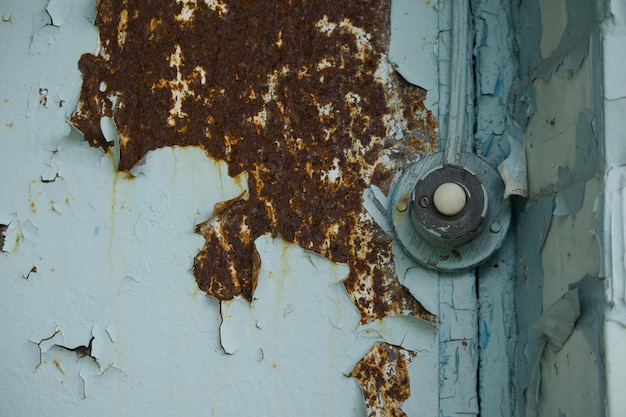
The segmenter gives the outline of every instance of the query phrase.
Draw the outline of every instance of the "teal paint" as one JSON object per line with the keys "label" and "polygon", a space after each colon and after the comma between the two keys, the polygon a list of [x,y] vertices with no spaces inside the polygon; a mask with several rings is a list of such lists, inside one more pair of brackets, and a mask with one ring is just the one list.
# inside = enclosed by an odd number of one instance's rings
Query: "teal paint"
{"label": "teal paint", "polygon": [[513,415],[513,392],[512,387],[513,361],[516,342],[516,331],[514,310],[510,308],[514,303],[514,281],[510,278],[514,275],[515,263],[515,242],[513,238],[514,230],[511,230],[508,238],[501,249],[491,258],[479,268],[478,291],[480,328],[479,335],[481,342],[478,354],[479,358],[479,393],[481,417],[493,417]]}
{"label": "teal paint", "polygon": [[517,216],[517,245],[518,249],[515,287],[515,303],[517,314],[518,341],[515,353],[515,402],[515,416],[525,416],[525,395],[528,390],[531,401],[536,398],[539,382],[537,372],[538,362],[540,358],[540,339],[539,332],[533,329],[532,325],[536,317],[540,316],[542,309],[543,269],[541,251],[551,225],[554,204],[552,197],[532,200],[525,204]]}
{"label": "teal paint", "polygon": [[474,137],[474,148],[480,150],[487,160],[496,166],[506,158],[509,152],[505,132],[509,123],[510,93],[516,81],[516,59],[513,46],[514,36],[514,30],[511,24],[511,5],[507,2],[502,2],[491,0],[473,0],[472,5],[474,20],[474,54],[475,60],[474,69],[476,84],[475,100],[476,104],[476,131]]}
{"label": "teal paint", "polygon": [[[585,224],[581,218],[584,202],[595,197],[586,195],[589,185],[596,181],[602,170],[602,112],[600,103],[601,79],[599,47],[599,26],[605,14],[603,1],[564,0],[566,11],[562,35],[551,51],[541,50],[543,32],[554,29],[550,26],[542,26],[542,5],[540,0],[523,2],[513,8],[519,64],[519,79],[512,104],[512,119],[527,133],[547,132],[536,128],[542,123],[559,126],[560,131],[571,127],[544,110],[546,103],[538,101],[538,87],[544,88],[558,78],[565,85],[580,74],[589,92],[589,102],[583,101],[585,108],[575,108],[578,97],[570,97],[573,92],[564,90],[559,114],[574,122],[570,132],[557,137],[566,152],[576,150],[571,165],[554,167],[555,179],[541,178],[541,187],[532,187],[529,201],[518,201],[517,229],[518,263],[516,268],[515,289],[517,322],[519,338],[516,350],[514,375],[516,416],[535,416],[555,407],[561,392],[559,386],[552,386],[544,380],[553,361],[555,368],[559,353],[548,347],[546,335],[540,330],[546,301],[544,297],[547,290],[552,296],[561,281],[567,293],[567,283],[583,277],[544,274],[544,263],[554,261],[543,257],[549,254],[565,258],[569,247],[579,242],[559,241],[560,250],[545,246],[547,234],[575,230]],[[599,393],[597,397],[592,394],[584,400],[582,394],[569,404],[563,404],[559,412],[572,417],[572,408],[584,413],[592,409],[600,416],[605,414],[600,409],[604,399],[602,361],[596,363],[578,363],[575,367],[586,366],[597,369],[588,381],[568,383],[569,389],[568,395],[590,391]],[[580,292],[580,318],[560,317],[562,327],[569,320],[574,341],[564,340],[562,349],[578,349],[582,322],[585,315],[582,298],[588,296],[586,289]],[[602,318],[596,317],[596,324],[585,330],[593,335],[585,338],[593,341],[584,346],[593,352],[590,357],[602,358],[602,348],[596,341],[602,339]],[[554,160],[552,155],[534,152],[529,157],[529,169],[548,167]],[[599,276],[586,278],[590,287],[603,286]],[[603,300],[596,297],[592,303],[595,309],[603,310]],[[543,17],[545,25],[549,24],[558,26],[559,22]],[[545,139],[534,137],[535,143]]]}
{"label": "teal paint", "polygon": [[[475,99],[476,124],[474,138],[474,148],[494,167],[501,167],[500,172],[505,181],[506,193],[524,194],[526,186],[525,160],[523,156],[523,134],[510,117],[512,107],[511,94],[517,82],[517,59],[513,48],[515,34],[512,24],[512,5],[508,2],[501,2],[493,0],[476,0],[471,2],[474,19],[474,76],[476,84]],[[514,402],[513,379],[516,336],[516,320],[513,309],[507,307],[514,306],[514,279],[516,252],[515,230],[511,230],[502,247],[478,269],[478,329],[479,333],[478,356],[480,415],[486,417],[513,416]]]}
{"label": "teal paint", "polygon": [[[598,385],[599,393],[599,397],[596,403],[596,416],[605,416],[607,412],[604,399],[607,397],[607,388],[604,382],[607,381],[607,374],[606,369],[603,365],[606,349],[603,331],[597,331],[602,330],[605,319],[606,301],[605,297],[606,291],[604,282],[590,275],[587,275],[579,281],[571,285],[570,289],[578,289],[580,308],[580,318],[577,323],[576,326],[584,335],[588,341],[589,345],[600,361],[600,366],[596,367],[598,381],[603,381]],[[616,376],[620,378],[621,374]]]}

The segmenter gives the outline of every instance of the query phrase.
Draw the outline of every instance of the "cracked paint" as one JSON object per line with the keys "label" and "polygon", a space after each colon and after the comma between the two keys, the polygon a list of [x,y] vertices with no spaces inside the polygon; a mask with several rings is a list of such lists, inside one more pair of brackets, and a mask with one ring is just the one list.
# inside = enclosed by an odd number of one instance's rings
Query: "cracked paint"
{"label": "cracked paint", "polygon": [[239,296],[251,301],[256,283],[254,240],[264,235],[279,236],[336,262],[347,263],[351,269],[343,284],[361,313],[363,323],[390,315],[411,314],[434,323],[434,319],[398,281],[394,271],[390,237],[380,230],[362,206],[361,193],[373,180],[389,180],[393,172],[384,162],[399,144],[403,153],[418,155],[433,149],[436,136],[436,121],[423,105],[425,91],[409,85],[394,74],[386,56],[389,39],[389,3],[356,2],[352,4],[280,5],[270,8],[258,2],[233,3],[184,1],[167,7],[103,1],[98,4],[96,23],[100,31],[100,54],[82,56],[79,65],[84,77],[81,98],[72,120],[92,146],[112,147],[99,128],[101,116],[115,120],[119,136],[119,170],[130,170],[149,150],[177,144],[199,146],[213,157],[227,161],[231,177],[246,171],[250,182],[248,192],[197,229],[207,242],[195,260],[194,271],[199,287],[224,302]]}
{"label": "cracked paint", "polygon": [[74,337],[66,338],[60,327],[56,326],[50,336],[37,340],[30,340],[39,349],[39,358],[34,370],[36,374],[43,373],[46,378],[53,378],[66,389],[72,391],[75,386],[70,380],[80,380],[79,384],[82,388],[77,392],[82,400],[88,399],[88,385],[94,383],[94,378],[101,377],[106,373],[113,370],[123,374],[121,370],[111,363],[107,363],[106,354],[102,354],[102,349],[94,349],[94,345],[103,345],[95,336],[102,337],[102,333],[94,326],[91,333],[91,337],[84,343],[76,342]]}
{"label": "cracked paint", "polygon": [[[9,169],[0,189],[11,198],[0,201],[0,224],[7,225],[0,266],[3,322],[0,369],[6,378],[7,401],[0,402],[0,414],[26,415],[75,413],[170,414],[294,415],[306,409],[317,415],[364,416],[363,396],[356,379],[345,377],[376,343],[385,342],[419,354],[408,367],[413,393],[402,405],[410,416],[417,409],[435,415],[437,400],[437,362],[437,340],[434,327],[411,312],[413,300],[396,276],[390,240],[362,207],[364,191],[371,185],[387,193],[397,168],[431,150],[437,132],[433,117],[423,109],[424,91],[400,80],[385,60],[385,4],[357,4],[366,21],[324,4],[317,17],[310,6],[290,11],[272,34],[274,47],[285,56],[277,65],[263,35],[255,38],[236,32],[244,21],[247,32],[271,30],[257,4],[243,4],[248,11],[225,2],[172,2],[164,15],[150,15],[144,52],[137,45],[138,16],[130,5],[109,23],[116,29],[109,45],[127,52],[122,61],[132,66],[141,60],[148,75],[154,51],[183,32],[180,41],[165,48],[150,86],[163,101],[145,105],[160,112],[153,130],[172,142],[152,143],[130,164],[127,150],[141,146],[141,129],[124,129],[122,113],[133,108],[134,90],[146,87],[139,81],[122,92],[122,81],[109,74],[93,83],[111,114],[93,113],[92,123],[107,145],[93,148],[67,121],[80,93],[80,74],[75,63],[86,50],[98,57],[94,0],[21,2],[15,1],[0,6],[0,14],[8,18],[0,27],[16,47],[4,49],[6,58],[25,71],[0,70],[12,82],[3,99],[3,134],[7,134],[0,159]],[[193,272],[194,257],[205,243],[205,237],[193,230],[227,225],[225,218],[247,215],[239,206],[262,208],[264,225],[232,221],[241,235],[250,234],[252,255],[249,282],[254,283],[249,301],[240,293],[223,302],[199,289]],[[237,63],[224,60],[228,53],[205,62],[181,39],[206,29],[207,17],[234,29],[223,42],[252,40],[259,60],[248,69],[261,69],[259,79],[251,72],[222,91],[224,79]],[[188,109],[201,96],[200,110],[217,111],[212,139],[190,136],[198,113]],[[307,178],[296,216],[284,216],[280,195],[289,196],[293,182]],[[41,23],[62,28],[50,43],[36,43],[41,53],[28,52]],[[293,51],[301,16],[306,20],[303,35],[322,38],[322,44],[300,39],[301,52]],[[354,270],[366,280],[351,297],[343,281]],[[413,265],[411,273],[401,271],[402,283],[422,278]],[[238,129],[242,125],[247,135],[221,134],[219,128]],[[388,269],[371,270],[379,253]],[[331,212],[335,223],[324,224],[322,207]],[[204,101],[212,87],[214,96],[233,102]],[[246,153],[252,149],[266,152],[258,161]],[[186,132],[177,131],[187,114],[191,122]],[[250,81],[245,95],[239,95],[242,80]],[[180,136],[189,139],[192,146],[177,146]],[[289,241],[284,235],[290,226],[297,230]],[[197,38],[216,46],[211,34]],[[208,64],[229,66],[212,73]],[[149,12],[153,6],[143,4],[135,9]],[[367,299],[374,290],[380,305]],[[121,61],[119,54],[109,54],[110,60]],[[293,58],[303,64],[297,67],[287,61]],[[316,137],[305,137],[310,125]],[[386,292],[400,292],[388,301]],[[379,364],[393,370],[395,363]]]}

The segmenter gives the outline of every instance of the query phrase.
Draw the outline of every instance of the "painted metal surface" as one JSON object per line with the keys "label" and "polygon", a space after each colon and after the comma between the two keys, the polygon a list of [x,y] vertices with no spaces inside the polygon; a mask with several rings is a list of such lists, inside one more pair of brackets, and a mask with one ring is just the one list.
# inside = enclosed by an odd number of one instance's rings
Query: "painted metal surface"
{"label": "painted metal surface", "polygon": [[[4,230],[0,267],[3,317],[2,374],[8,378],[1,415],[143,414],[292,415],[307,410],[316,415],[436,415],[438,406],[438,347],[433,324],[437,310],[437,278],[405,259],[361,202],[370,184],[387,193],[397,167],[435,148],[436,121],[422,103],[426,92],[399,79],[385,59],[389,40],[388,3],[354,2],[354,8],[328,4],[316,8],[278,7],[268,14],[261,4],[180,1],[159,9],[153,4],[100,2],[97,16],[94,2],[53,1],[3,3],[2,36],[15,41],[2,55],[26,70],[18,73],[3,65],[3,76],[13,81],[4,95],[2,164],[6,167],[0,191],[12,198],[0,201],[0,222]],[[365,407],[358,380],[366,369],[382,369],[397,368],[387,380],[363,388],[366,399],[379,387],[389,384],[389,401]],[[404,362],[382,355],[369,355],[373,345],[382,352],[399,352]],[[412,385],[397,391],[396,373]],[[88,140],[65,122],[70,116]]]}
{"label": "painted metal surface", "polygon": [[255,289],[259,258],[254,249],[254,240],[265,234],[277,235],[330,259],[351,266],[345,286],[361,313],[363,323],[392,314],[411,314],[434,321],[412,296],[398,285],[394,273],[390,239],[377,228],[361,204],[362,191],[378,176],[389,179],[395,166],[387,167],[382,160],[398,142],[392,135],[416,128],[421,136],[404,139],[403,157],[432,148],[436,123],[421,103],[424,98],[414,86],[412,95],[402,91],[386,59],[389,39],[389,4],[362,2],[346,5],[277,5],[272,9],[261,3],[182,3],[181,8],[101,1],[98,7],[96,23],[100,30],[101,50],[97,56],[84,55],[79,65],[83,73],[83,91],[73,121],[90,143],[106,149],[111,146],[99,130],[101,117],[113,117],[119,133],[120,171],[131,169],[148,151],[168,145],[198,145],[213,157],[227,161],[231,177],[247,171],[250,183],[247,192],[234,202],[214,209],[213,219],[196,230],[208,240],[195,261],[194,271],[201,289],[223,301],[242,296],[250,301]]}
{"label": "painted metal surface", "polygon": [[[276,4],[273,8],[262,2],[177,1],[163,5],[100,1],[97,16],[95,1],[40,0],[0,4],[0,36],[13,42],[0,44],[1,55],[23,71],[0,65],[1,78],[12,81],[0,98],[2,180],[0,205],[2,330],[6,342],[0,345],[2,375],[10,381],[0,403],[0,414],[109,415],[297,415],[451,415],[507,415],[506,389],[485,392],[487,380],[507,387],[512,327],[501,306],[510,306],[506,259],[513,257],[509,246],[475,273],[438,275],[417,265],[387,233],[391,230],[382,208],[398,169],[437,148],[436,112],[444,130],[449,116],[451,2],[393,2],[376,2]],[[498,32],[478,31],[481,61],[466,90],[469,104],[478,96],[477,143],[495,167],[509,154],[501,124],[510,66],[489,69],[489,48]],[[482,22],[503,24],[503,10],[481,1]],[[573,193],[563,192],[560,212],[577,214]],[[590,200],[585,200],[578,218],[587,218]],[[418,17],[423,24],[408,26],[406,16]],[[576,331],[566,344],[584,342]],[[84,132],[83,136],[65,122],[70,118]],[[468,117],[466,131],[474,132],[473,117]]]}

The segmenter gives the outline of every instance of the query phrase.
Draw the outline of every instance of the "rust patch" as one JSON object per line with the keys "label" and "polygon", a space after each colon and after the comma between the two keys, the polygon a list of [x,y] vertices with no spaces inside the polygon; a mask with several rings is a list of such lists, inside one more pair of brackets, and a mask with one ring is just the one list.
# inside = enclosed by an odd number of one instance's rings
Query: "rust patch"
{"label": "rust patch", "polygon": [[351,372],[349,376],[356,378],[363,391],[366,411],[369,417],[406,417],[405,413],[399,408],[401,404],[410,397],[410,384],[408,372],[408,365],[418,354],[391,344],[379,343],[374,345],[370,351],[355,367]]}
{"label": "rust patch", "polygon": [[361,312],[362,323],[394,314],[412,314],[432,321],[436,320],[399,284],[393,268],[390,238],[382,232],[362,207],[361,194],[368,185],[379,182],[386,189],[398,161],[433,150],[436,142],[436,120],[422,105],[425,92],[394,75],[386,57],[389,39],[389,1],[310,2],[208,1],[179,0],[165,3],[101,0],[98,5],[96,24],[100,28],[101,49],[97,56],[86,54],[78,62],[83,75],[82,95],[72,120],[92,146],[111,147],[100,131],[100,117],[113,117],[118,130],[120,153],[119,170],[128,170],[150,150],[173,145],[200,146],[212,157],[227,161],[231,177],[248,172],[249,194],[216,207],[213,218],[196,229],[207,241],[193,264],[199,288],[223,301],[242,296],[251,300],[259,267],[253,240],[264,234],[278,235],[333,261],[347,263],[351,269],[344,286]]}

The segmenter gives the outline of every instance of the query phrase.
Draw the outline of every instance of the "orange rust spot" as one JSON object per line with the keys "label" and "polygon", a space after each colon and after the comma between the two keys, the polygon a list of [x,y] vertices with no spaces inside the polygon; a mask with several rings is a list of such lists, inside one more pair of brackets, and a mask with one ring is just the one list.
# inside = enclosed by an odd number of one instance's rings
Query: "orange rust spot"
{"label": "orange rust spot", "polygon": [[11,128],[14,126],[13,122],[8,122],[10,123],[6,123],[6,127]]}
{"label": "orange rust spot", "polygon": [[32,213],[36,213],[37,212],[35,202],[31,201],[30,204],[30,208]]}
{"label": "orange rust spot", "polygon": [[406,417],[405,413],[399,408],[401,404],[410,397],[410,384],[408,372],[408,365],[418,354],[388,343],[376,343],[368,353],[355,367],[351,372],[349,376],[356,378],[363,391],[366,411],[369,417]]}
{"label": "orange rust spot", "polygon": [[[251,301],[258,276],[259,260],[254,248],[254,240],[265,234],[281,237],[351,268],[344,284],[365,322],[393,314],[409,314],[435,321],[398,281],[394,270],[390,238],[381,231],[362,207],[361,194],[371,184],[390,185],[395,170],[408,160],[414,160],[435,148],[437,137],[435,117],[422,105],[426,92],[390,72],[387,57],[390,30],[389,23],[390,0],[378,2],[362,1],[275,4],[247,1],[212,7],[205,2],[165,5],[135,1],[100,0],[96,20],[103,46],[98,56],[83,54],[78,65],[84,77],[80,101],[71,119],[92,146],[110,148],[99,128],[101,116],[113,117],[120,134],[120,171],[127,171],[149,151],[166,146],[200,146],[213,158],[225,160],[231,177],[247,172],[250,180],[247,198],[217,206],[213,218],[196,229],[207,241],[195,260],[193,269],[199,288],[223,301],[242,296]],[[395,140],[393,128],[403,125],[404,141]],[[100,92],[100,82],[105,82],[108,91]]]}

